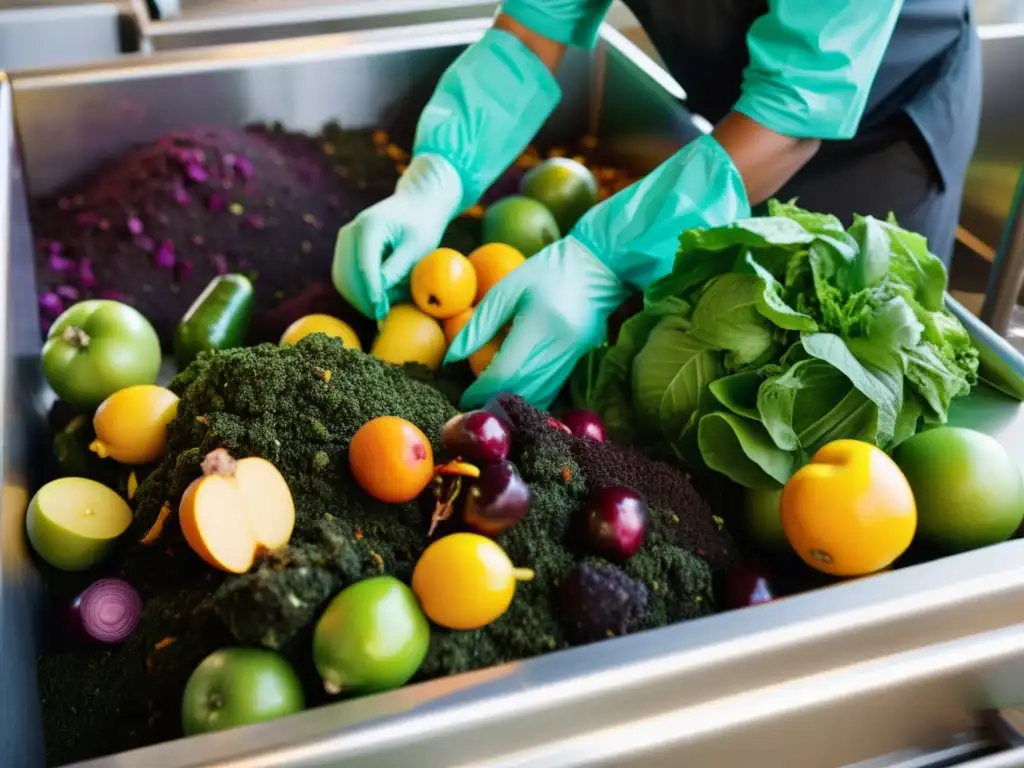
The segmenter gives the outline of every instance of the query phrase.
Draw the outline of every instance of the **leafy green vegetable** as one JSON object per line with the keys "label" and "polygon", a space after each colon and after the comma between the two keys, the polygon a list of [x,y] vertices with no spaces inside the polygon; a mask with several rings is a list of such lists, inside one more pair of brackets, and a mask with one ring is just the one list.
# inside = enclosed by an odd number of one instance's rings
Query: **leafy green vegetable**
{"label": "leafy green vegetable", "polygon": [[772,201],[766,217],[741,220],[724,227],[683,232],[672,272],[647,289],[643,311],[626,322],[615,345],[591,353],[576,371],[573,390],[579,403],[600,412],[613,436],[640,441],[656,453],[674,455],[694,468],[703,465],[749,487],[778,487],[810,455],[832,439],[864,439],[888,450],[914,434],[922,423],[943,423],[953,399],[968,394],[977,381],[978,353],[961,323],[943,308],[947,273],[922,236],[900,229],[895,222],[859,216],[847,231],[837,218]]}

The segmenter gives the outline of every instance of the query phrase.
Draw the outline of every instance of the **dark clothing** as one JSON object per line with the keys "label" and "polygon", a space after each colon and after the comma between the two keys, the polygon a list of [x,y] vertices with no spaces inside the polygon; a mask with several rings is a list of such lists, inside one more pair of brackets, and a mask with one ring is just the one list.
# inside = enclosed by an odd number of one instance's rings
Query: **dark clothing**
{"label": "dark clothing", "polygon": [[[891,210],[901,225],[926,235],[934,252],[948,263],[951,256],[966,169],[976,142],[980,115],[981,81],[980,45],[973,18],[973,0],[904,0],[903,9],[875,80],[858,133],[849,141],[825,141],[818,153],[777,195],[780,199],[798,198],[802,207],[836,214],[848,224],[854,213],[886,217]],[[745,39],[752,22],[768,11],[767,0],[626,0],[672,73],[687,93],[687,106],[714,124],[726,116],[739,96],[743,71],[749,61]]]}

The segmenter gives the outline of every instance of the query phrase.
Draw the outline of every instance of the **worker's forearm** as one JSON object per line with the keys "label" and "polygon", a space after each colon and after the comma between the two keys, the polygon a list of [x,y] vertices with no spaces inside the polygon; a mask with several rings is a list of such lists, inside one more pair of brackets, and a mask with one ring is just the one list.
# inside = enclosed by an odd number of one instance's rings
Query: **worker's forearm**
{"label": "worker's forearm", "polygon": [[755,205],[771,197],[815,155],[821,143],[816,139],[801,139],[789,137],[771,130],[738,112],[731,112],[714,129],[713,136],[730,156],[740,173],[751,205]]}
{"label": "worker's forearm", "polygon": [[507,32],[518,38],[551,72],[555,72],[566,50],[566,46],[540,34],[533,31],[506,14],[498,15],[493,27]]}

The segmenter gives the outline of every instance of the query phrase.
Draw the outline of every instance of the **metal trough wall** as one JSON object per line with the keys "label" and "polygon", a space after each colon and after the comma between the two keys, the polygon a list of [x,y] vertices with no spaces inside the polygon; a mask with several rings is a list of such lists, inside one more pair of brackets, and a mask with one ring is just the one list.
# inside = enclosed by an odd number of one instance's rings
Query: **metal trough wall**
{"label": "metal trough wall", "polygon": [[[1024,698],[1024,683],[1014,671],[1024,654],[1024,578],[1024,541],[808,593],[771,604],[314,710],[282,721],[166,744],[89,763],[90,768],[182,768],[203,765],[279,768],[349,764],[370,768],[482,764],[509,766],[681,765],[838,766],[913,747],[941,746],[975,725],[974,710],[997,679],[1004,699]],[[29,188],[44,195],[137,142],[189,124],[278,120],[299,130],[315,130],[329,118],[351,126],[373,126],[410,101],[422,100],[443,68],[487,27],[484,20],[121,58],[103,66],[26,74],[14,82],[14,106]],[[19,489],[3,502],[2,638],[3,712],[0,741],[19,750],[14,766],[38,765],[39,747],[34,678],[34,581],[20,534],[30,481],[24,480],[40,396],[33,338],[9,326],[4,354],[4,487]],[[596,53],[573,52],[560,75],[566,98],[545,130],[555,139],[591,129],[628,164],[643,172],[697,132],[668,78],[614,30],[605,27]],[[1024,418],[1020,406],[987,389],[953,416],[959,423],[980,424],[1024,461]],[[21,265],[20,302],[35,295],[23,269],[31,261],[25,213],[15,206],[0,246],[15,236],[20,243],[0,266]],[[1005,367],[1018,376],[1024,361],[1003,350]],[[34,332],[34,309],[23,306],[6,318],[25,313]],[[12,370],[24,371],[16,386],[9,383]],[[28,347],[15,347],[10,339],[23,336]]]}
{"label": "metal trough wall", "polygon": [[153,14],[148,0],[130,0],[141,27],[144,51],[159,51],[365,30],[383,27],[484,17],[495,13],[497,0],[304,0],[297,2],[282,0],[157,0]]}
{"label": "metal trough wall", "polygon": [[65,66],[108,59],[121,53],[138,50],[139,38],[137,24],[126,2],[86,2],[71,0],[18,0],[13,3],[0,2],[0,71],[45,66]]}

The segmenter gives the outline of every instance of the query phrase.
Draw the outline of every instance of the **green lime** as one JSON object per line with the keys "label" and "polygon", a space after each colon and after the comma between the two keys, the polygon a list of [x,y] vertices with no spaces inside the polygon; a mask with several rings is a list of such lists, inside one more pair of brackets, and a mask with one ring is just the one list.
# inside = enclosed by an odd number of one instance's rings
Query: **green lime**
{"label": "green lime", "polygon": [[1000,443],[990,436],[973,430],[953,427],[940,427],[921,432],[901,444],[895,451],[893,457],[911,485],[917,506],[919,535],[940,548],[952,552],[961,552],[1001,542],[1012,536],[1024,520],[1024,479],[1017,464]]}
{"label": "green lime", "polygon": [[790,551],[790,546],[782,525],[780,506],[782,488],[778,489],[746,489],[744,498],[741,527],[753,544],[767,553],[780,553]]}
{"label": "green lime", "polygon": [[552,158],[530,169],[524,176],[521,183],[521,193],[545,205],[553,214],[561,233],[568,233],[583,214],[596,204],[598,195],[598,184],[592,173],[583,164],[567,158]]}
{"label": "green lime", "polygon": [[315,627],[313,642],[314,662],[328,693],[368,693],[384,691],[402,686],[416,673],[428,650],[430,630],[429,624],[410,588],[392,576],[376,576],[359,581],[340,592],[330,603]]}
{"label": "green lime", "polygon": [[508,196],[489,207],[483,218],[483,238],[485,243],[504,243],[515,248],[528,258],[561,237],[559,228],[552,213],[542,204],[533,199],[521,196]]}

